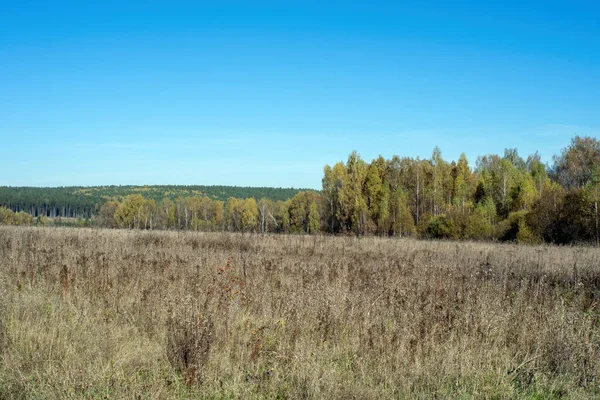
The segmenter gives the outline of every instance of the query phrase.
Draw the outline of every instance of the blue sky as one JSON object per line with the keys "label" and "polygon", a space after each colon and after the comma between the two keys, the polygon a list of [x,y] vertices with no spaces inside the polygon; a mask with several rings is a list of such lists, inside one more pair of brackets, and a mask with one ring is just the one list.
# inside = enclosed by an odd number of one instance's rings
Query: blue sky
{"label": "blue sky", "polygon": [[464,150],[473,166],[477,155],[502,152],[506,147],[517,147],[522,156],[538,151],[547,162],[577,134],[600,137],[600,6],[595,1],[409,2],[289,1],[204,1],[0,2],[0,185],[52,186],[118,184],[210,184],[320,188],[323,166],[345,159],[355,149],[367,160],[395,155],[429,157],[437,144],[447,160],[456,159]]}

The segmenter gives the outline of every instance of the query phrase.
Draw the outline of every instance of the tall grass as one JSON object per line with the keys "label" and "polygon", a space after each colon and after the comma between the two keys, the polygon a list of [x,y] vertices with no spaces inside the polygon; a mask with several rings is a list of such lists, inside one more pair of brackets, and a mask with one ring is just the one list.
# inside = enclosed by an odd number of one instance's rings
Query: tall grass
{"label": "tall grass", "polygon": [[520,247],[508,245],[359,238],[254,235],[0,227],[0,398],[458,398],[560,398],[594,398],[600,396],[600,253],[597,249],[573,247]]}

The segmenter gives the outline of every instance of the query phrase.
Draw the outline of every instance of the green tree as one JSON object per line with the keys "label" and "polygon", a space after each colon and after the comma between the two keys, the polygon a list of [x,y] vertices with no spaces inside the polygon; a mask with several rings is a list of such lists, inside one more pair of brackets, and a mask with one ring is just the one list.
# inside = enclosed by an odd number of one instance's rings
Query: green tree
{"label": "green tree", "polygon": [[223,229],[224,219],[224,202],[220,200],[217,200],[213,202],[213,208],[214,212],[213,217],[214,225],[215,229],[220,230],[218,229]]}
{"label": "green tree", "polygon": [[527,224],[525,217],[524,219],[519,220],[518,224],[517,243],[526,244],[539,244],[539,238],[535,235]]}
{"label": "green tree", "polygon": [[309,210],[308,209],[309,205],[306,200],[306,196],[304,192],[300,192],[290,200],[288,208],[289,220],[289,231],[295,233],[307,233],[308,229],[308,220],[307,218]]}
{"label": "green tree", "polygon": [[231,197],[227,200],[225,214],[226,214],[227,228],[230,231],[242,231],[242,219],[243,205],[244,201],[240,199]]}
{"label": "green tree", "polygon": [[455,227],[453,221],[444,214],[440,214],[430,219],[427,232],[430,237],[439,239],[446,238],[455,238],[456,234]]}
{"label": "green tree", "polygon": [[510,197],[511,211],[528,210],[532,207],[538,196],[533,178],[529,173],[524,171],[516,173],[515,181],[516,183],[512,186]]}
{"label": "green tree", "polygon": [[548,180],[548,176],[545,165],[541,161],[540,155],[536,152],[535,154],[529,156],[526,163],[528,170],[535,184],[537,193],[540,198],[543,194],[543,190],[544,186]]}
{"label": "green tree", "polygon": [[254,198],[250,198],[243,201],[242,206],[241,223],[243,231],[255,231],[258,225],[258,209],[256,201]]}
{"label": "green tree", "polygon": [[320,229],[320,215],[317,204],[314,200],[310,203],[309,210],[309,217],[308,215],[309,221],[308,226],[310,235],[311,234],[319,233]]}
{"label": "green tree", "polygon": [[349,221],[346,221],[348,229],[357,234],[364,234],[369,217],[368,206],[365,198],[363,195],[363,186],[367,171],[367,165],[360,157],[356,151],[350,153],[346,166],[347,174],[344,186],[344,197],[342,200],[342,208],[346,211],[343,213],[349,217]]}
{"label": "green tree", "polygon": [[465,236],[470,239],[481,240],[486,239],[490,239],[493,237],[494,229],[494,225],[496,217],[496,208],[491,197],[487,196],[475,207],[474,211],[467,219],[465,230]]}
{"label": "green tree", "polygon": [[546,180],[543,186],[542,191],[543,195],[538,197],[537,201],[534,203],[528,216],[528,224],[531,228],[534,234],[547,242],[558,243],[563,243],[560,238],[561,225],[559,219],[563,206],[563,202],[566,192],[564,188],[557,183]]}
{"label": "green tree", "polygon": [[385,182],[382,188],[379,198],[378,205],[377,209],[378,209],[375,220],[378,235],[387,234],[389,231],[391,222],[390,217],[390,188],[389,183]]}
{"label": "green tree", "polygon": [[143,227],[142,226],[146,217],[146,200],[139,194],[134,194],[127,196],[119,206],[114,215],[118,225],[122,227],[130,229]]}
{"label": "green tree", "polygon": [[344,197],[344,183],[346,179],[347,172],[343,163],[339,162],[333,168],[328,165],[325,166],[324,171],[324,176],[322,180],[322,193],[327,205],[326,218],[329,233],[335,233],[341,231],[348,217],[342,212],[342,200]]}
{"label": "green tree", "polygon": [[469,209],[473,190],[472,189],[473,180],[471,171],[465,153],[462,153],[459,158],[459,161],[453,169],[453,176],[454,180],[453,185],[453,204],[460,210],[463,215]]}
{"label": "green tree", "polygon": [[[384,191],[384,187],[376,161],[374,160],[367,168],[364,186],[364,194],[366,205],[368,209],[370,221],[375,222],[378,231],[379,225],[383,220],[380,215],[386,216],[388,210],[387,209],[388,203],[383,199]],[[387,208],[384,210],[380,209],[383,205]]]}
{"label": "green tree", "polygon": [[286,200],[288,201],[278,203],[278,215],[280,215],[281,221],[281,232],[285,233],[290,232],[290,216],[289,209],[291,201],[291,199]]}
{"label": "green tree", "polygon": [[311,233],[310,221],[311,206],[314,202],[316,209],[318,217],[319,215],[319,220],[317,224],[320,228],[320,216],[319,205],[323,201],[319,193],[304,191],[299,193],[291,199],[289,201],[287,205],[287,210],[288,218],[287,222],[289,225],[289,231],[295,233]]}
{"label": "green tree", "polygon": [[409,195],[408,191],[404,190],[400,187],[398,187],[391,197],[391,221],[392,223],[391,228],[393,236],[409,236],[415,234],[415,222],[412,216],[409,205]]}
{"label": "green tree", "polygon": [[202,206],[203,208],[202,198],[197,196],[193,196],[186,198],[188,208],[191,216],[189,222],[190,228],[196,231],[203,230],[204,226],[203,222],[204,222],[201,218]]}
{"label": "green tree", "polygon": [[162,202],[160,209],[160,218],[161,222],[164,226],[165,229],[177,229],[176,221],[177,223],[176,212],[176,206],[174,202],[169,198],[165,198]]}

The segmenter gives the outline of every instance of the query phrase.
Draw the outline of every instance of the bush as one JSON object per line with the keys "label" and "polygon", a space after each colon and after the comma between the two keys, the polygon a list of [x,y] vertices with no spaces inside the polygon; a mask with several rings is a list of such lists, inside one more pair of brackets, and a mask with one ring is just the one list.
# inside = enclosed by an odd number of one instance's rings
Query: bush
{"label": "bush", "polygon": [[183,302],[184,304],[172,309],[167,321],[167,342],[166,347],[167,353],[167,357],[170,363],[184,378],[186,385],[190,386],[199,385],[202,380],[202,370],[208,361],[213,331],[213,326],[211,317],[197,313],[197,307],[190,306],[189,302]]}
{"label": "bush", "polygon": [[34,217],[32,215],[22,211],[21,211],[14,214],[13,223],[14,225],[29,226],[33,225],[34,221]]}
{"label": "bush", "polygon": [[465,229],[465,237],[469,239],[480,240],[490,239],[494,237],[494,227],[493,223],[497,219],[495,206],[491,197],[487,197],[479,203],[471,215],[467,219]]}
{"label": "bush", "polygon": [[526,210],[510,213],[507,219],[498,224],[496,228],[496,236],[502,241],[509,241],[528,244],[535,244],[540,242],[540,240],[532,231],[527,224],[528,211]]}
{"label": "bush", "polygon": [[0,207],[0,225],[10,225],[13,223],[14,213],[13,211],[5,207]]}
{"label": "bush", "polygon": [[427,231],[428,235],[433,238],[456,238],[456,231],[455,226],[453,221],[444,214],[441,214],[431,219],[428,226]]}

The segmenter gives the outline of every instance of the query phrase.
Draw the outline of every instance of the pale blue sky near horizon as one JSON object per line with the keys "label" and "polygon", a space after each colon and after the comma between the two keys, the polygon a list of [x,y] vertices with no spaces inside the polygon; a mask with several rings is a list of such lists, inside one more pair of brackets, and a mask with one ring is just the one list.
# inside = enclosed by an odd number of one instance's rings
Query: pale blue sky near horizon
{"label": "pale blue sky near horizon", "polygon": [[345,160],[354,149],[366,160],[394,155],[427,158],[438,145],[446,161],[456,159],[465,151],[472,166],[477,156],[516,147],[524,158],[537,150],[548,163],[575,135],[600,137],[600,4],[591,0],[474,2],[465,0],[420,2],[256,1],[195,2],[191,1],[110,1],[96,2],[0,1],[0,186],[35,186],[181,184],[320,188],[323,166]]}

